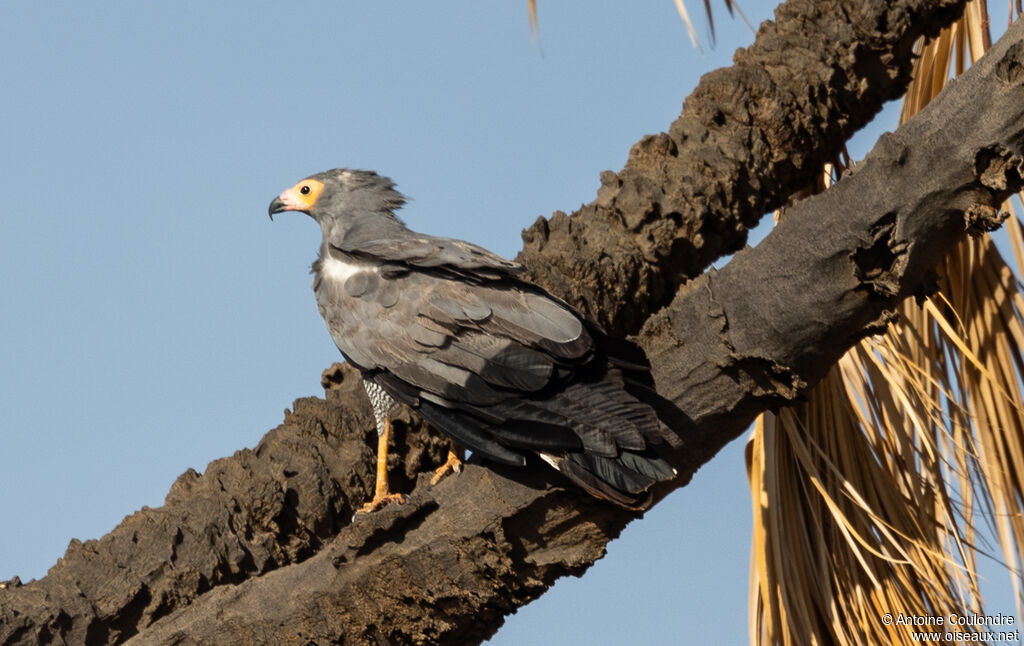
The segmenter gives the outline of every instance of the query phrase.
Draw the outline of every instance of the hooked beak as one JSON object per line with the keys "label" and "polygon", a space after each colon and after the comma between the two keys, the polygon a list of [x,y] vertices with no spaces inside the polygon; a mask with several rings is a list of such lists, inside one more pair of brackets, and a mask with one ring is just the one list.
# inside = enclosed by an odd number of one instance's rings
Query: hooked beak
{"label": "hooked beak", "polygon": [[268,211],[270,219],[273,220],[273,214],[281,212],[287,210],[287,206],[285,204],[282,200],[280,196],[278,196],[271,202]]}
{"label": "hooked beak", "polygon": [[270,203],[268,212],[272,221],[274,214],[284,211],[299,211],[308,213],[309,206],[297,195],[294,189],[289,189],[283,192]]}

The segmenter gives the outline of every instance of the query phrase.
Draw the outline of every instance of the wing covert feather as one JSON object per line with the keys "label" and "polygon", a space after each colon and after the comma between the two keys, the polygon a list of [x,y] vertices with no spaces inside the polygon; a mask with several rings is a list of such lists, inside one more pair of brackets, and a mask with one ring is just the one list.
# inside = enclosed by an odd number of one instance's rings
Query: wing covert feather
{"label": "wing covert feather", "polygon": [[428,268],[445,266],[463,270],[473,270],[488,269],[509,275],[521,273],[524,269],[520,264],[503,258],[481,247],[465,241],[420,234],[404,238],[358,241],[359,243],[335,245],[338,250],[358,256],[368,256],[385,261],[406,263],[413,266]]}
{"label": "wing covert feather", "polygon": [[472,284],[418,270],[395,276],[364,270],[341,279],[331,275],[318,276],[314,284],[321,312],[339,349],[354,363],[367,370],[384,369],[416,387],[454,401],[476,404],[492,403],[501,397],[540,391],[581,361],[590,350],[593,342],[575,315],[563,305],[536,293],[519,291],[518,284]]}

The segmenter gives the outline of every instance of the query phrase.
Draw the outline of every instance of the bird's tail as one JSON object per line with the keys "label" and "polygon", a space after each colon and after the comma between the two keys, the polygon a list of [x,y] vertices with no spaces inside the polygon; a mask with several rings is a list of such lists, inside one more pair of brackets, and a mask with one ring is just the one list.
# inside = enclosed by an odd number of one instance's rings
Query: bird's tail
{"label": "bird's tail", "polygon": [[539,452],[540,457],[592,496],[603,499],[632,510],[642,510],[648,508],[651,501],[648,489],[657,482],[673,478],[677,472],[665,461],[655,456],[623,450],[618,457],[612,458],[592,454],[575,452],[560,455],[546,452]]}
{"label": "bird's tail", "polygon": [[591,326],[590,331],[604,352],[612,368],[606,377],[621,382],[623,388],[633,397],[652,409],[660,423],[658,442],[664,442],[674,449],[679,448],[684,442],[679,433],[690,425],[690,420],[674,403],[666,399],[656,392],[649,361],[643,349],[629,339],[608,336],[599,327]]}

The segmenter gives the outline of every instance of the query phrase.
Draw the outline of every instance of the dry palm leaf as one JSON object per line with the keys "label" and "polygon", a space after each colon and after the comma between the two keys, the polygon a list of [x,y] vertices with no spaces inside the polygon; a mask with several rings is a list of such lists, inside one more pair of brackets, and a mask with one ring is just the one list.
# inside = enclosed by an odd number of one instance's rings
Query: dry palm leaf
{"label": "dry palm leaf", "polygon": [[[879,337],[866,340],[846,354],[802,405],[761,417],[746,451],[754,514],[750,613],[751,644],[910,644],[915,627],[883,621],[885,616],[933,617],[981,613],[977,556],[993,556],[981,536],[995,534],[1020,598],[1018,569],[1024,544],[1024,395],[1020,392],[1024,367],[1024,301],[1016,278],[987,235],[963,241],[939,269],[939,292],[921,305],[911,301],[901,306],[899,322]],[[915,74],[904,101],[902,121],[916,113],[944,87],[951,70],[958,75],[990,46],[986,3],[972,0],[961,19],[929,43],[917,43]],[[1020,271],[1024,254],[1020,223],[1015,217],[1007,228]]]}
{"label": "dry palm leaf", "polygon": [[[696,48],[701,49],[699,38],[697,36],[696,31],[687,11],[684,0],[674,0],[677,11],[685,25],[692,44]],[[731,17],[738,13],[746,25],[754,32],[754,28],[744,14],[735,0],[722,0]],[[703,0],[703,4],[708,21],[712,45],[714,44],[715,38],[715,29],[712,11],[712,5],[710,0]]]}
{"label": "dry palm leaf", "polygon": [[[693,23],[686,8],[684,0],[674,0],[677,11],[683,21],[692,44],[694,48],[701,49],[700,42]],[[539,32],[539,25],[536,0],[527,0],[528,10],[528,17],[531,33],[536,36]],[[740,9],[735,0],[722,0],[731,17],[737,11],[753,32],[753,28]],[[715,37],[711,0],[703,0],[704,8],[708,20],[712,43],[714,43]]]}

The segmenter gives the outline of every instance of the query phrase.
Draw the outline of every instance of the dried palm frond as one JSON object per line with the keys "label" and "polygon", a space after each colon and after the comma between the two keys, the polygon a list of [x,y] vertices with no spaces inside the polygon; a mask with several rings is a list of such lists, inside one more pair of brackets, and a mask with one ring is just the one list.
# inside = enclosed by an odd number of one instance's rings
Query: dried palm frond
{"label": "dried palm frond", "polygon": [[[683,21],[692,44],[695,48],[700,49],[700,42],[693,23],[686,8],[684,0],[674,0],[677,11]],[[539,22],[537,12],[537,0],[527,0],[528,17],[531,33],[535,35],[539,33]],[[754,31],[752,26],[738,6],[735,0],[722,0],[731,17],[736,11],[752,31]],[[715,37],[711,0],[703,0],[704,7],[710,30],[712,43],[714,43]]]}
{"label": "dried palm frond", "polygon": [[[700,49],[700,42],[697,36],[696,31],[687,11],[684,0],[674,0],[677,11],[685,25],[693,47]],[[737,12],[750,29],[755,31],[739,7],[735,0],[722,0],[731,17]],[[715,29],[712,11],[712,5],[710,0],[703,0],[703,4],[708,21],[712,45],[715,41]]]}
{"label": "dried palm frond", "polygon": [[[1017,280],[988,235],[963,241],[937,269],[939,292],[921,305],[911,300],[901,306],[899,323],[848,352],[801,405],[761,417],[747,449],[747,463],[754,508],[750,613],[752,644],[913,644],[912,632],[921,628],[885,621],[885,616],[938,617],[982,612],[977,556],[995,556],[981,537],[995,534],[1020,599],[1019,566],[1024,545],[1024,395],[1020,392],[1024,367],[1024,303]],[[989,47],[987,8],[982,0],[971,1],[962,19],[928,43],[917,43],[915,74],[904,101],[902,121],[916,113],[943,88],[951,70],[958,75]],[[1019,270],[1024,258],[1020,221],[1014,218],[1008,227]]]}
{"label": "dried palm frond", "polygon": [[[689,16],[687,9],[683,0],[674,0],[678,12],[686,27],[687,32],[693,47],[700,48],[700,42],[692,21]],[[713,26],[713,20],[710,16],[710,11],[709,13],[709,20]]]}

